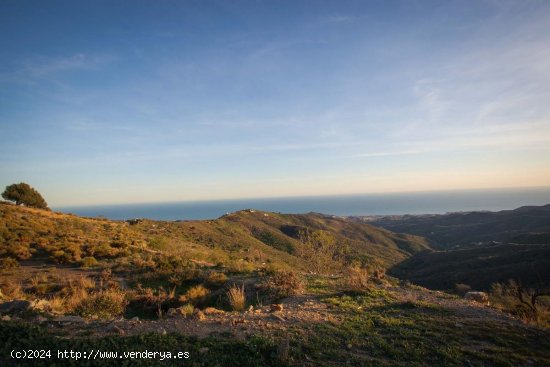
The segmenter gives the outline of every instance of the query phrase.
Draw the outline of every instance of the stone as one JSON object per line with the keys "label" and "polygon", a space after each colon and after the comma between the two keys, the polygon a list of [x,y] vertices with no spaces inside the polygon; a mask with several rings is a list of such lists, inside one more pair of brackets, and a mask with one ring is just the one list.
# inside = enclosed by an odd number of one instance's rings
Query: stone
{"label": "stone", "polygon": [[21,313],[26,311],[30,309],[31,307],[31,302],[24,300],[14,300],[12,301],[4,302],[0,304],[0,313]]}
{"label": "stone", "polygon": [[284,307],[283,308],[283,304],[271,304],[270,309],[271,312],[282,311]]}
{"label": "stone", "polygon": [[194,312],[193,317],[195,320],[202,321],[206,319],[206,318],[205,314],[201,311],[200,310],[196,310],[196,312]]}
{"label": "stone", "polygon": [[107,330],[110,332],[113,332],[118,334],[119,335],[125,335],[125,331],[121,328],[118,326],[114,324],[110,324]]}
{"label": "stone", "polygon": [[8,315],[3,315],[1,318],[2,321],[10,321],[11,319],[12,318]]}
{"label": "stone", "polygon": [[168,308],[167,315],[169,317],[173,317],[177,316],[179,312],[174,308],[170,308],[169,310]]}
{"label": "stone", "polygon": [[213,307],[206,307],[203,312],[207,315],[214,314],[221,314],[225,313],[224,311]]}
{"label": "stone", "polygon": [[50,303],[48,300],[40,299],[33,302],[32,302],[31,306],[32,310],[40,312],[51,312],[52,310],[52,308]]}
{"label": "stone", "polygon": [[283,322],[287,321],[281,316],[277,313],[274,313],[270,316],[275,319],[282,322]]}

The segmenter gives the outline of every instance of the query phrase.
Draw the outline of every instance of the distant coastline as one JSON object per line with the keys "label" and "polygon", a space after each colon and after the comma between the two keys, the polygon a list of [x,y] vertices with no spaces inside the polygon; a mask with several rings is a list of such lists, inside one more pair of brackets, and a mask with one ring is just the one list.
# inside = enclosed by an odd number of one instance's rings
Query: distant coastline
{"label": "distant coastline", "polygon": [[160,220],[179,220],[212,219],[217,218],[227,213],[248,208],[283,213],[299,213],[316,212],[335,215],[350,216],[420,214],[442,214],[447,212],[489,210],[493,211],[511,209],[527,205],[542,205],[550,203],[550,187],[540,187],[536,188],[490,189],[403,193],[371,194],[334,196],[270,198],[161,203],[60,207],[55,207],[54,210],[90,217],[102,216],[115,220],[135,218],[146,218]]}

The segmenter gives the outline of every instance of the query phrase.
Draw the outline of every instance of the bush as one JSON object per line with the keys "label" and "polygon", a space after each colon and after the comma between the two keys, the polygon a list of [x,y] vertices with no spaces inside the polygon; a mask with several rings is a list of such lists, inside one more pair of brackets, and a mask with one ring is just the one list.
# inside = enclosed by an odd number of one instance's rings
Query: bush
{"label": "bush", "polygon": [[230,287],[227,293],[228,302],[231,308],[236,311],[241,311],[244,309],[246,301],[246,297],[243,284],[241,287],[234,285]]}
{"label": "bush", "polygon": [[280,272],[268,277],[261,283],[260,288],[268,293],[272,296],[276,298],[282,298],[303,293],[304,289],[304,282],[296,273],[292,272]]}
{"label": "bush", "polygon": [[0,261],[0,269],[7,270],[14,269],[19,267],[19,264],[17,260],[13,258],[9,257],[5,257],[7,258],[2,258]]}
{"label": "bush", "polygon": [[206,278],[206,282],[214,286],[220,286],[226,283],[228,279],[228,278],[224,273],[218,272],[210,272]]}
{"label": "bush", "polygon": [[194,310],[195,309],[193,305],[189,303],[187,303],[180,307],[179,306],[180,313],[184,316],[188,316],[193,314]]}
{"label": "bush", "polygon": [[106,290],[95,293],[84,298],[76,308],[74,312],[84,317],[96,317],[102,319],[106,319],[121,315],[124,313],[127,303],[125,295],[122,291],[114,290]]}
{"label": "bush", "polygon": [[548,288],[541,286],[533,288],[523,286],[520,282],[510,280],[506,283],[493,283],[489,294],[491,302],[495,308],[502,310],[522,319],[523,321],[537,324],[543,327],[550,327],[550,291]]}
{"label": "bush", "polygon": [[89,256],[82,259],[81,263],[81,267],[86,268],[91,268],[96,267],[100,264],[99,263],[93,256]]}
{"label": "bush", "polygon": [[355,291],[359,292],[364,291],[369,289],[369,283],[370,277],[367,269],[362,268],[358,267],[349,267],[344,278],[344,285],[348,290]]}
{"label": "bush", "polygon": [[210,292],[209,290],[202,285],[198,285],[191,288],[183,295],[179,298],[180,302],[191,302],[196,303],[200,301],[206,297]]}
{"label": "bush", "polygon": [[471,291],[471,286],[470,286],[466,284],[457,283],[456,285],[455,283],[455,292],[459,295],[463,297],[464,297],[467,292]]}

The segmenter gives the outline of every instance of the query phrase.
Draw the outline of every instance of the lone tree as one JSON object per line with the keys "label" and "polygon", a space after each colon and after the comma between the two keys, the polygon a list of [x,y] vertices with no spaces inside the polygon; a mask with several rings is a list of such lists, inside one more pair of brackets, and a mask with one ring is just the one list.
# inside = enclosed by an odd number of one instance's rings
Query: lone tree
{"label": "lone tree", "polygon": [[25,206],[43,209],[49,209],[46,202],[39,192],[26,183],[21,183],[17,184],[8,185],[5,190],[2,194],[2,197],[7,200],[15,202],[16,205],[25,205]]}

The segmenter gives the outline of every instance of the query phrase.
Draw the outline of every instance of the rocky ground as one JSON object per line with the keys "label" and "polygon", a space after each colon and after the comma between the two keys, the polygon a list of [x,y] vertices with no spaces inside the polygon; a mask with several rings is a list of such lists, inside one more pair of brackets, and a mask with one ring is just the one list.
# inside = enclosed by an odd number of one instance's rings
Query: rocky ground
{"label": "rocky ground", "polygon": [[[231,334],[238,338],[259,334],[269,334],[275,331],[284,331],[290,326],[308,325],[326,323],[337,325],[341,322],[343,311],[322,301],[323,297],[317,294],[305,294],[284,299],[279,303],[266,306],[255,307],[251,306],[244,312],[228,312],[210,307],[203,310],[197,310],[191,315],[186,316],[179,314],[175,308],[162,318],[155,320],[144,320],[137,317],[126,319],[122,317],[111,320],[87,320],[78,316],[40,316],[25,317],[30,321],[46,325],[50,328],[65,331],[71,336],[135,335],[147,333],[157,333],[164,334],[173,332],[200,337],[224,334]],[[449,319],[456,319],[456,326],[460,328],[465,321],[472,322],[489,320],[526,327],[522,322],[492,308],[475,302],[470,302],[442,292],[417,288],[387,287],[388,291],[400,302],[426,303],[438,305],[449,311]],[[1,320],[22,319],[17,315],[29,309],[36,308],[40,309],[40,304],[24,301],[11,301],[14,306],[10,309],[10,301],[0,305],[0,311],[5,313]]]}

